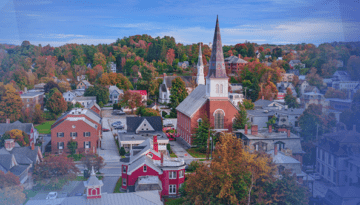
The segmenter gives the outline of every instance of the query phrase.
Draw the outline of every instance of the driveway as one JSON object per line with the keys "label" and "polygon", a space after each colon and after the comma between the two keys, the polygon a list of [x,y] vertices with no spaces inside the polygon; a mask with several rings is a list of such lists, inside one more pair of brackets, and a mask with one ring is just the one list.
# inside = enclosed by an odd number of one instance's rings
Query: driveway
{"label": "driveway", "polygon": [[119,178],[120,177],[109,177],[105,176],[102,180],[104,185],[103,186],[101,189],[102,193],[113,193],[115,186]]}
{"label": "driveway", "polygon": [[183,160],[192,160],[194,159],[185,149],[181,144],[176,141],[170,141],[171,150],[178,156],[176,157],[183,158],[185,159]]}
{"label": "driveway", "polygon": [[[101,143],[101,148],[98,148],[98,150],[99,156],[103,157],[105,162],[119,162],[120,158],[115,140],[112,132],[111,131],[109,132],[103,132]],[[108,118],[103,118],[102,121],[102,127],[106,129],[110,129],[110,125],[109,123],[110,119]]]}

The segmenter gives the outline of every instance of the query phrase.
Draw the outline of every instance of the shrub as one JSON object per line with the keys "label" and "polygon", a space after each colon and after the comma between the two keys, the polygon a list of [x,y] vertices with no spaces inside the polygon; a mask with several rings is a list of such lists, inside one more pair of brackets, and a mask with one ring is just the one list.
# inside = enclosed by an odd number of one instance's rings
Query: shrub
{"label": "shrub", "polygon": [[123,148],[125,147],[121,147],[119,152],[120,156],[124,156],[126,153],[125,149]]}

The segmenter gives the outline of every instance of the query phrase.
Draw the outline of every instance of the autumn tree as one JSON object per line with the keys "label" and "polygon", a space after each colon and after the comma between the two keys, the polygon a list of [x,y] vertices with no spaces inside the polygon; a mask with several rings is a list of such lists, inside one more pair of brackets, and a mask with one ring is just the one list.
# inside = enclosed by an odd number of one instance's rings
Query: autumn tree
{"label": "autumn tree", "polygon": [[49,93],[51,89],[52,90],[54,88],[55,88],[60,91],[61,91],[59,85],[55,82],[51,80],[50,81],[46,83],[44,87],[44,91],[45,93]]}
{"label": "autumn tree", "polygon": [[33,116],[33,120],[34,124],[42,124],[40,123],[44,122],[44,116],[43,118],[44,113],[42,109],[41,110],[41,106],[40,104],[36,104],[35,107],[35,108]]}
{"label": "autumn tree", "polygon": [[310,85],[315,86],[320,89],[323,87],[323,80],[317,73],[317,72],[316,68],[311,68],[310,73],[306,75],[306,79],[307,81]]}
{"label": "autumn tree", "polygon": [[106,165],[103,158],[100,156],[90,154],[86,154],[81,160],[82,165],[88,170],[91,170],[93,166],[95,172],[100,172],[100,168],[101,169]]}
{"label": "autumn tree", "polygon": [[296,97],[293,96],[293,93],[291,89],[289,88],[287,88],[286,94],[284,98],[286,106],[287,104],[289,108],[297,108],[299,107],[299,103],[297,101]]}
{"label": "autumn tree", "polygon": [[188,176],[187,184],[185,189],[186,193],[185,199],[187,203],[194,204],[255,204],[262,200],[266,192],[261,188],[265,183],[272,178],[275,173],[276,169],[270,158],[265,154],[257,152],[251,153],[247,151],[240,139],[238,139],[230,134],[222,134],[216,146],[214,157],[209,166],[203,165],[196,169],[196,173]]}
{"label": "autumn tree", "polygon": [[71,181],[75,179],[79,170],[75,165],[74,161],[70,158],[65,157],[67,156],[61,155],[57,156],[53,155],[51,155],[44,158],[43,161],[38,164],[35,165],[33,172],[34,180],[41,183],[45,184],[49,184],[51,186],[55,188],[58,187],[64,183],[68,181]]}
{"label": "autumn tree", "polygon": [[4,85],[0,81],[0,121],[5,123],[6,119],[10,119],[11,123],[17,120],[21,117],[21,109],[23,106],[23,104],[19,94],[11,84]]}
{"label": "autumn tree", "polygon": [[25,201],[26,197],[24,193],[23,192],[24,188],[20,184],[20,182],[19,177],[10,172],[4,173],[4,172],[0,170],[0,204],[5,205],[15,205],[13,204],[19,205],[23,203]]}
{"label": "autumn tree", "polygon": [[353,80],[359,80],[360,78],[360,56],[356,56],[352,55],[354,56],[350,56],[347,66],[347,70]]}
{"label": "autumn tree", "polygon": [[258,98],[260,99],[264,98],[265,100],[269,100],[271,101],[277,98],[278,92],[278,91],[275,84],[273,82],[269,81],[265,84],[261,83],[260,86],[261,90],[260,90]]}
{"label": "autumn tree", "polygon": [[356,128],[359,133],[360,131],[360,118],[359,120],[360,112],[360,90],[359,90],[354,94],[351,108],[342,112],[340,115],[340,122],[344,123],[347,127],[348,130],[353,129],[353,125],[356,125]]}
{"label": "autumn tree", "polygon": [[103,73],[99,79],[98,80],[99,84],[103,85],[104,86],[111,85],[115,85],[120,89],[126,90],[133,89],[133,86],[127,77],[120,73]]}
{"label": "autumn tree", "polygon": [[132,113],[134,109],[143,105],[142,101],[142,97],[139,93],[135,92],[132,92],[128,90],[129,91],[125,91],[124,95],[120,102],[120,104],[124,107],[128,106],[132,111]]}
{"label": "autumn tree", "polygon": [[238,129],[244,129],[246,124],[249,126],[250,125],[249,120],[247,117],[247,114],[245,106],[244,106],[241,104],[240,103],[238,113],[236,113],[235,118],[233,125],[233,127],[235,130]]}
{"label": "autumn tree", "polygon": [[19,144],[19,145],[23,147],[24,146],[28,146],[30,142],[29,136],[24,132],[20,130],[16,129],[15,129],[5,132],[3,136],[0,140],[0,145],[4,145],[5,140],[8,139],[15,139],[13,140]]}
{"label": "autumn tree", "polygon": [[254,108],[255,104],[250,100],[248,99],[244,99],[242,103],[242,107],[243,105],[245,109],[248,110],[254,110]]}
{"label": "autumn tree", "polygon": [[188,95],[188,94],[185,83],[179,76],[172,81],[172,86],[170,89],[170,94],[171,92],[170,99],[170,106],[169,106],[171,109],[170,115],[172,118],[176,118],[177,117],[177,113],[176,108]]}
{"label": "autumn tree", "polygon": [[337,98],[346,99],[346,93],[342,91],[334,89],[335,88],[329,87],[325,94],[325,98]]}
{"label": "autumn tree", "polygon": [[95,96],[98,104],[102,103],[104,105],[108,103],[109,99],[109,89],[103,86],[99,85],[95,85],[95,86],[90,87],[85,91],[84,96]]}
{"label": "autumn tree", "polygon": [[39,78],[44,77],[53,77],[55,74],[55,69],[57,61],[57,57],[55,56],[38,56],[36,59],[35,64],[36,62],[36,74],[37,74]]}
{"label": "autumn tree", "polygon": [[70,84],[66,81],[62,81],[58,84],[59,88],[59,92],[60,91],[63,93],[68,91],[72,89],[71,88]]}
{"label": "autumn tree", "polygon": [[7,172],[6,174],[2,171],[0,169],[0,189],[5,189],[3,188],[8,187],[20,185],[19,177],[18,177],[12,173],[11,172]]}
{"label": "autumn tree", "polygon": [[67,110],[67,104],[61,93],[57,88],[53,88],[49,93],[53,93],[52,94],[46,102],[46,108],[53,114],[55,118]]}
{"label": "autumn tree", "polygon": [[93,59],[93,63],[96,67],[96,65],[101,65],[103,69],[104,68],[106,67],[106,59],[105,55],[100,52],[96,53],[95,52]]}
{"label": "autumn tree", "polygon": [[147,108],[143,106],[140,106],[136,111],[136,115],[139,115],[143,117],[158,116],[160,116],[160,112],[157,110],[155,110],[151,108]]}
{"label": "autumn tree", "polygon": [[173,49],[170,48],[167,52],[166,57],[166,61],[169,66],[172,66],[172,64],[175,58],[175,54]]}

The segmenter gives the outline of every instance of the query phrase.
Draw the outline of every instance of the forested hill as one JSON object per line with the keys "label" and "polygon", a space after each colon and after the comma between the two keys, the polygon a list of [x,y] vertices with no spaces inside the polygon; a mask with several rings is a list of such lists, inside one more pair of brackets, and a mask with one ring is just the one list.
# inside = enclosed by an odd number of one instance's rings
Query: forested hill
{"label": "forested hill", "polygon": [[[28,41],[24,41],[21,46],[5,44],[0,44],[0,80],[6,84],[11,82],[17,89],[32,88],[36,83],[46,82],[52,77],[75,80],[76,76],[86,74],[90,82],[95,83],[103,73],[109,72],[109,62],[116,62],[117,72],[121,72],[132,81],[133,78],[138,78],[142,81],[148,81],[164,73],[175,73],[179,75],[194,75],[195,69],[183,69],[178,66],[178,62],[188,61],[191,67],[197,63],[199,44],[185,45],[176,42],[173,37],[153,38],[147,35],[137,35],[119,39],[111,44],[88,45],[68,44],[58,47],[33,45]],[[232,55],[238,55],[251,62],[255,56],[256,51],[261,52],[259,62],[276,60],[277,57],[284,57],[282,62],[276,66],[285,71],[289,69],[288,61],[298,59],[305,63],[307,69],[302,70],[303,75],[309,72],[309,68],[314,67],[320,77],[329,77],[338,69],[350,70],[352,74],[359,77],[357,68],[349,68],[348,64],[355,65],[360,59],[360,43],[331,43],[322,44],[317,47],[311,44],[283,45],[279,46],[267,44],[261,45],[248,42],[223,47],[225,57]],[[206,66],[211,54],[211,48],[206,44],[202,45],[203,61]],[[345,65],[340,68],[335,66],[336,60],[342,61]],[[271,55],[271,59],[265,59],[265,55]],[[237,81],[242,79],[233,79]]]}

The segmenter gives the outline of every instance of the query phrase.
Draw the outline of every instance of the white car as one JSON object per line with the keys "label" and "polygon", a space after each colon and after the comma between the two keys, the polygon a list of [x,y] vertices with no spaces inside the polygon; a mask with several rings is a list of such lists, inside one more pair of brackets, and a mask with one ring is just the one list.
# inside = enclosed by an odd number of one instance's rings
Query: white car
{"label": "white car", "polygon": [[57,197],[57,192],[50,192],[46,198],[47,199],[56,199]]}

